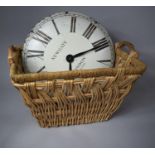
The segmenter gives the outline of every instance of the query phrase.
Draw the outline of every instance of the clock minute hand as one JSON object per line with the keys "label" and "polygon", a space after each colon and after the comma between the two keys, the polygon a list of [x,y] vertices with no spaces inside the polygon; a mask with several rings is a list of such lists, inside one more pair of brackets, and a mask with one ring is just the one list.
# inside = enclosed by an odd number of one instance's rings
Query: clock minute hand
{"label": "clock minute hand", "polygon": [[81,56],[89,52],[97,49],[103,46],[101,45],[97,45],[99,46],[96,46],[88,50],[78,53],[74,55],[69,54],[69,55],[66,56],[66,61],[69,62],[69,68],[71,71],[71,63],[74,62],[74,58],[80,57]]}
{"label": "clock minute hand", "polygon": [[73,58],[79,57],[85,54],[98,48],[102,46],[100,45],[98,46],[96,46],[88,50],[78,53],[74,55],[73,54]]}

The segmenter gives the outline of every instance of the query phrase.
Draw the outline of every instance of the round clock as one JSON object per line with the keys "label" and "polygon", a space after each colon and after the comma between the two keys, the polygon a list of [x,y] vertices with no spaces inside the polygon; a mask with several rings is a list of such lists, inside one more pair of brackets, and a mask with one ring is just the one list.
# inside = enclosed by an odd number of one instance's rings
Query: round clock
{"label": "round clock", "polygon": [[73,12],[61,12],[45,18],[35,26],[26,39],[23,49],[22,55],[24,64],[24,68],[26,72],[32,72],[53,71],[65,71],[85,69],[105,68],[113,66],[115,56],[112,42],[105,28],[100,24],[91,18],[79,13]]}

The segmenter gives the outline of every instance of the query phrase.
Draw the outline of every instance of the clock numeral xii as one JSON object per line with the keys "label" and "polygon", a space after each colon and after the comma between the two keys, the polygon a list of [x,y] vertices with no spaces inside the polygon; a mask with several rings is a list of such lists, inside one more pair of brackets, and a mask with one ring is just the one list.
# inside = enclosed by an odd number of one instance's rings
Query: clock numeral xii
{"label": "clock numeral xii", "polygon": [[76,28],[76,17],[71,17],[71,23],[70,32],[75,32]]}

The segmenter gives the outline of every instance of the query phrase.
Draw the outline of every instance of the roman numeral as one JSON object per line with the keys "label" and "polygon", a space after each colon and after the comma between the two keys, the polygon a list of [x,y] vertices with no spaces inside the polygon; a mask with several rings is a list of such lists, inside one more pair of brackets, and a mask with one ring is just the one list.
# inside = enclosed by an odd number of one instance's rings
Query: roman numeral
{"label": "roman numeral", "polygon": [[[45,44],[48,44],[49,42],[52,38],[40,30],[38,30],[35,34],[34,32],[35,36],[32,36],[32,38]],[[38,38],[41,37],[43,39]],[[38,36],[39,36],[40,37],[38,37]]]}
{"label": "roman numeral", "polygon": [[[26,51],[29,53],[27,56],[27,58],[31,58],[36,57],[40,58],[44,56],[44,51],[41,51],[31,50]],[[33,54],[30,54],[31,52]]]}
{"label": "roman numeral", "polygon": [[52,20],[52,22],[57,33],[59,36],[60,33],[54,20]]}
{"label": "roman numeral", "polygon": [[70,32],[75,32],[76,26],[76,17],[71,17],[71,23]]}
{"label": "roman numeral", "polygon": [[41,67],[37,72],[38,73],[44,70],[45,68],[45,66]]}
{"label": "roman numeral", "polygon": [[41,50],[37,51],[39,50],[29,50],[26,52],[33,53],[39,53],[44,54],[44,51],[39,51]]}
{"label": "roman numeral", "polygon": [[37,35],[41,37],[45,40],[49,42],[52,38],[40,30],[39,29],[36,33]]}
{"label": "roman numeral", "polygon": [[44,56],[44,54],[37,54],[33,55],[27,55],[28,58],[37,57]]}
{"label": "roman numeral", "polygon": [[107,62],[111,62],[111,60],[109,59],[105,60],[97,60],[97,62],[104,64],[104,65],[109,66],[107,63]]}
{"label": "roman numeral", "polygon": [[83,34],[83,36],[87,38],[88,39],[89,39],[95,30],[96,28],[96,26],[91,23],[89,25]]}
{"label": "roman numeral", "polygon": [[109,59],[105,60],[98,60],[96,61],[102,63],[107,62],[111,62],[111,60]]}
{"label": "roman numeral", "polygon": [[96,52],[97,52],[109,46],[109,42],[105,39],[107,38],[103,38],[91,44],[94,46]]}

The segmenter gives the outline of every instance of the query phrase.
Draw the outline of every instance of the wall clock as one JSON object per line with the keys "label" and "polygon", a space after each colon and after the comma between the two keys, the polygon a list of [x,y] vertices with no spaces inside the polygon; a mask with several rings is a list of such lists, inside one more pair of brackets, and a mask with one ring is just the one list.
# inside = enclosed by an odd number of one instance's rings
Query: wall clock
{"label": "wall clock", "polygon": [[45,71],[67,71],[84,69],[88,69],[103,68],[113,67],[115,56],[112,41],[105,28],[100,24],[93,19],[84,15],[80,13],[72,12],[61,12],[45,18],[34,27],[26,39],[24,45],[22,53],[23,62],[24,64],[24,68],[26,72],[37,72],[37,73]]}

